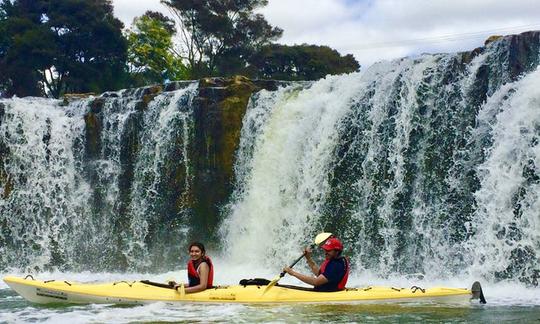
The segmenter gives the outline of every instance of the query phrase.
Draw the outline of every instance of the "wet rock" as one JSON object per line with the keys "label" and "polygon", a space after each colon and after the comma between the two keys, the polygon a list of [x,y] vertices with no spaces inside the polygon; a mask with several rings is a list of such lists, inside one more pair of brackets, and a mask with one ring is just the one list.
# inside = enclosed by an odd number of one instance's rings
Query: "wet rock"
{"label": "wet rock", "polygon": [[65,94],[62,98],[62,105],[67,105],[72,102],[80,100],[85,99],[92,97],[96,95],[95,93],[68,93],[70,94]]}
{"label": "wet rock", "polygon": [[504,36],[501,35],[494,35],[490,36],[485,40],[484,45],[485,46],[486,46],[491,43],[500,39]]}
{"label": "wet rock", "polygon": [[158,85],[149,87],[143,89],[142,96],[142,101],[144,102],[145,106],[148,106],[149,102],[151,102],[157,95],[163,91],[163,89],[161,85]]}
{"label": "wet rock", "polygon": [[540,58],[538,54],[540,50],[540,32],[535,31],[527,32],[517,35],[512,35],[504,37],[504,39],[510,42],[508,55],[509,67],[512,80],[516,80],[524,73],[530,72],[538,66]]}
{"label": "wet rock", "polygon": [[255,92],[264,89],[276,89],[284,83],[280,81],[253,81],[243,76],[236,76],[232,78],[207,78],[199,80],[199,94],[194,100],[194,130],[193,161],[194,167],[193,196],[194,219],[198,228],[205,229],[212,233],[216,233],[216,227],[219,222],[220,209],[224,207],[232,192],[234,159],[239,144],[243,118],[245,114],[250,96]]}
{"label": "wet rock", "polygon": [[166,84],[163,86],[163,90],[164,92],[168,92],[186,88],[187,87],[197,81],[173,81],[175,82],[170,82]]}
{"label": "wet rock", "polygon": [[86,126],[86,147],[85,145],[86,157],[91,160],[99,158],[99,156],[101,149],[101,121],[97,112],[88,112],[84,117],[85,122]]}
{"label": "wet rock", "polygon": [[102,110],[105,103],[105,99],[101,97],[99,98],[97,98],[92,101],[89,106],[90,106],[90,112],[96,114],[100,113]]}

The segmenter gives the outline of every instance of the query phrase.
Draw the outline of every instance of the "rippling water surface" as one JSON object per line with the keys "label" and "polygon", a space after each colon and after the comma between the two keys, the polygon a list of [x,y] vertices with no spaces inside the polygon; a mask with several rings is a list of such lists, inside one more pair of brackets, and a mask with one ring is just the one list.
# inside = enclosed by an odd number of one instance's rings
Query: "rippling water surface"
{"label": "rippling water surface", "polygon": [[[305,322],[359,322],[363,323],[386,322],[414,323],[425,322],[467,322],[488,323],[493,322],[536,323],[540,321],[540,288],[527,288],[519,284],[512,283],[484,284],[484,290],[488,303],[484,305],[474,303],[470,305],[438,304],[425,302],[407,303],[380,303],[360,304],[356,303],[302,304],[188,304],[154,303],[136,306],[102,305],[52,305],[46,306],[29,303],[19,296],[2,282],[0,286],[0,322],[15,323],[33,322],[60,323],[102,323],[106,322],[123,323],[166,322],[210,322],[214,323],[235,322],[239,323],[266,322],[292,323]],[[43,279],[65,279],[84,282],[146,279],[161,281],[185,276],[185,271],[158,274],[76,273],[44,273],[37,276]],[[427,282],[409,279],[402,277],[381,279],[365,275],[351,278],[351,286],[364,286],[368,284],[406,286],[421,283],[424,287],[445,285],[455,287],[466,286],[461,282],[468,282],[473,279],[466,278],[444,281]],[[231,271],[237,274],[218,274],[217,278],[220,283],[234,284],[240,271]],[[298,284],[296,280],[285,277],[282,282]],[[265,277],[270,277],[270,273],[262,273]]]}

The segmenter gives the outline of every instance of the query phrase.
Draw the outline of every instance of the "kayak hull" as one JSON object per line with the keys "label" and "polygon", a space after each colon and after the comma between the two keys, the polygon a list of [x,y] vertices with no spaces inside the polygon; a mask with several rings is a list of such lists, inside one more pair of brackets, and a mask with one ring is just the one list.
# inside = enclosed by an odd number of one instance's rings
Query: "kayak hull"
{"label": "kayak hull", "polygon": [[419,302],[469,303],[473,296],[471,289],[438,287],[423,289],[418,287],[406,288],[382,287],[349,288],[338,292],[317,292],[300,288],[296,289],[289,286],[275,286],[267,290],[265,286],[250,285],[246,286],[238,285],[216,287],[197,293],[187,294],[169,288],[159,287],[138,281],[129,282],[125,281],[110,283],[79,283],[64,281],[44,281],[14,277],[5,277],[4,281],[15,291],[30,302],[42,304],[58,303],[79,304],[99,303],[104,304],[141,304],[153,302],[176,302],[251,303],[264,303],[351,302]]}

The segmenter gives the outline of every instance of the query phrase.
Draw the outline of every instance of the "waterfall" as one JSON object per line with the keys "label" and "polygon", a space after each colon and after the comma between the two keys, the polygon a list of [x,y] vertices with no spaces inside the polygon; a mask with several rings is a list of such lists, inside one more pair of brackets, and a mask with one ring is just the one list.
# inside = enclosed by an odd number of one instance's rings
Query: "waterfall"
{"label": "waterfall", "polygon": [[245,260],[277,270],[299,254],[301,246],[308,244],[317,232],[331,231],[343,239],[356,271],[369,270],[382,276],[423,272],[428,277],[438,278],[473,272],[491,280],[512,278],[534,283],[539,274],[540,242],[539,230],[537,149],[539,97],[535,87],[540,80],[536,70],[540,52],[537,47],[530,55],[529,74],[516,75],[511,50],[514,40],[503,39],[471,57],[463,53],[428,55],[379,63],[360,73],[324,79],[310,85],[286,87],[274,92],[261,92],[252,98],[244,119],[236,166],[237,184],[222,231],[229,256],[234,260]]}
{"label": "waterfall", "polygon": [[79,100],[66,106],[62,102],[33,98],[5,100],[3,106],[5,111],[0,130],[1,143],[5,178],[0,201],[1,246],[0,266],[40,270],[55,268],[66,269],[154,269],[180,257],[188,226],[185,198],[192,180],[187,147],[192,140],[192,100],[197,89],[197,83],[191,83],[181,89],[157,94],[150,101],[147,93],[150,88],[107,93],[96,99]]}
{"label": "waterfall", "polygon": [[491,138],[491,145],[486,148],[486,160],[478,166],[480,189],[474,193],[478,207],[471,220],[471,231],[475,234],[468,243],[472,257],[474,270],[487,276],[497,276],[505,279],[516,278],[523,278],[528,282],[537,284],[537,280],[540,276],[540,173],[538,168],[540,161],[540,68],[516,82],[510,83],[502,87],[486,102],[478,116],[478,122]]}
{"label": "waterfall", "polygon": [[2,137],[2,152],[10,151],[8,156],[4,156],[4,174],[8,175],[8,185],[3,185],[0,203],[0,221],[2,225],[0,235],[0,256],[1,264],[16,267],[22,263],[31,269],[52,262],[62,263],[76,254],[71,243],[79,241],[77,234],[68,230],[78,226],[87,212],[89,185],[80,177],[81,167],[79,162],[82,156],[81,139],[84,135],[84,121],[81,117],[82,108],[79,104],[64,110],[59,109],[59,102],[34,98],[32,99],[13,99],[7,107],[0,130]]}
{"label": "waterfall", "polygon": [[184,247],[191,239],[203,240],[214,253],[219,249],[228,265],[245,264],[275,272],[296,257],[318,232],[330,231],[342,239],[355,272],[369,272],[385,278],[397,274],[425,273],[427,279],[479,275],[489,280],[519,280],[535,286],[540,275],[540,152],[538,146],[540,131],[540,32],[531,32],[499,39],[471,52],[424,55],[377,63],[362,72],[325,78],[315,82],[251,81],[241,77],[207,79],[170,86],[123,90],[72,102],[31,98],[0,99],[0,269],[158,271],[178,266],[180,257],[186,258]]}

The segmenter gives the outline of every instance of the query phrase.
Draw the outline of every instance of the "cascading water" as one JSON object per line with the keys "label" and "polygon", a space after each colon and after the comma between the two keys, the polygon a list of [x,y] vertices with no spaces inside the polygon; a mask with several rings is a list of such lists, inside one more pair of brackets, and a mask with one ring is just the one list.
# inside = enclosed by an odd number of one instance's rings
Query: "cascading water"
{"label": "cascading water", "polygon": [[[241,126],[236,124],[245,107],[239,108],[240,96],[227,97],[232,91],[244,90],[235,80],[230,89],[217,85],[198,87],[196,82],[184,84],[181,89],[158,93],[149,88],[119,91],[65,105],[58,101],[31,98],[0,100],[0,268],[33,269],[158,271],[178,265],[182,244],[195,237],[222,248],[228,269],[247,262],[273,272],[297,257],[302,246],[322,230],[333,232],[344,240],[356,273],[373,272],[383,277],[420,272],[437,279],[480,274],[489,280],[510,279],[536,284],[540,265],[538,144],[540,112],[539,32],[504,38],[472,53],[427,55],[376,64],[361,73],[331,77],[312,83],[293,83],[271,91],[262,90],[252,95]],[[230,157],[238,144],[234,169],[234,192],[229,192]],[[213,232],[216,223],[222,224],[217,234]],[[210,241],[220,233],[221,242]],[[231,193],[227,204],[222,199]]]}
{"label": "cascading water", "polygon": [[189,189],[191,179],[187,146],[192,140],[192,99],[197,90],[197,83],[191,83],[181,89],[156,95],[152,100],[148,100],[146,89],[105,94],[100,98],[80,101],[64,106],[61,102],[34,98],[5,100],[2,104],[4,112],[0,132],[5,180],[0,201],[0,267],[7,267],[42,270],[57,267],[64,269],[137,269],[158,268],[181,254],[177,244],[170,244],[173,239],[181,242],[186,233],[185,194]]}
{"label": "cascading water", "polygon": [[486,150],[486,160],[478,166],[480,185],[480,189],[475,192],[475,197],[478,207],[471,221],[471,230],[475,235],[467,242],[474,261],[475,270],[489,277],[494,276],[507,279],[518,277],[537,286],[540,274],[540,176],[538,167],[540,165],[540,68],[518,81],[502,86],[486,103],[478,115],[478,124],[487,131],[491,144]]}
{"label": "cascading water", "polygon": [[352,256],[356,271],[369,270],[384,276],[396,273],[424,273],[434,279],[473,272],[489,279],[513,278],[535,284],[539,274],[540,242],[538,149],[540,96],[533,88],[540,83],[540,73],[534,70],[539,63],[540,50],[533,48],[526,63],[529,74],[521,79],[515,73],[514,40],[504,39],[489,46],[473,58],[464,54],[429,55],[376,64],[363,73],[327,78],[302,89],[293,86],[274,92],[262,92],[253,97],[246,113],[236,168],[237,176],[236,190],[222,229],[228,252],[233,260],[248,260],[255,264],[263,264],[277,271],[300,252],[299,247],[305,244],[320,230],[331,231],[345,240],[347,253]]}
{"label": "cascading water", "polygon": [[23,265],[32,268],[53,262],[62,263],[75,257],[75,253],[73,243],[81,240],[69,229],[77,227],[88,211],[89,188],[87,183],[80,178],[81,167],[79,162],[82,156],[81,138],[84,134],[84,121],[80,118],[83,107],[77,105],[65,110],[58,109],[59,102],[41,99],[14,99],[6,109],[0,130],[2,134],[2,151],[10,153],[4,156],[4,174],[7,174],[7,183],[3,188],[0,203],[0,220],[2,225],[0,235],[0,265],[16,267]]}

